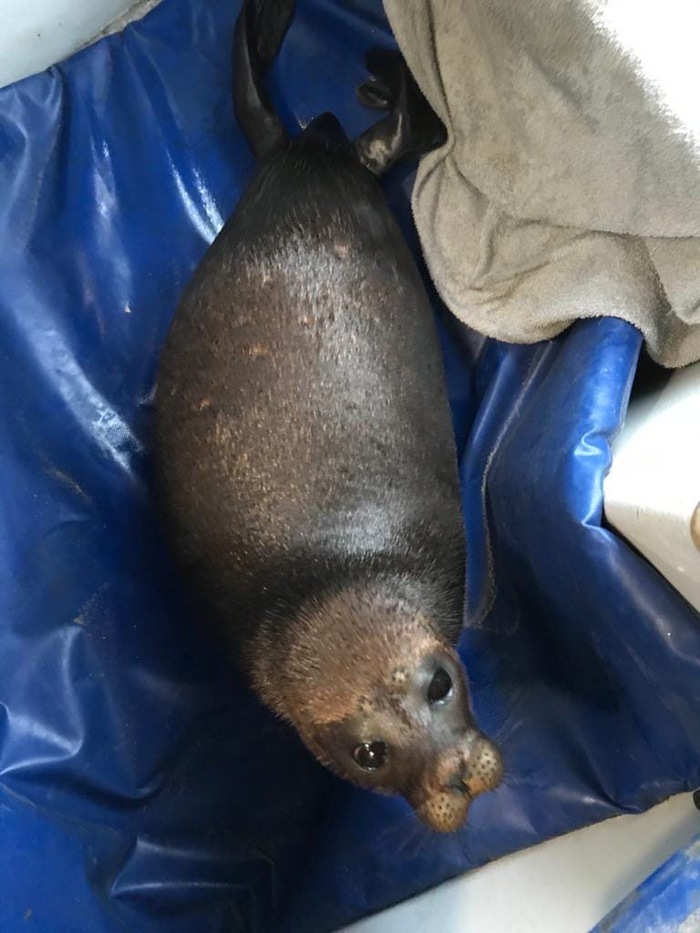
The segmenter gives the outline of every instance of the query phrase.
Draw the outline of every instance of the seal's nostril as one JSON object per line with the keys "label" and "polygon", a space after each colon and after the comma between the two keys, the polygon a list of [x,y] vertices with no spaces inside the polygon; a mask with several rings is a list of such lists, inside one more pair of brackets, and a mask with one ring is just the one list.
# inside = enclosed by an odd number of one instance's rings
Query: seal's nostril
{"label": "seal's nostril", "polygon": [[471,797],[471,794],[467,785],[467,776],[464,769],[460,768],[450,779],[445,786],[445,790],[455,791]]}
{"label": "seal's nostril", "polygon": [[482,793],[495,789],[501,781],[503,774],[503,767],[499,752],[489,739],[477,732],[464,737],[460,745],[460,758],[459,762],[453,760],[443,784],[443,791],[454,794],[457,792],[470,801]]}

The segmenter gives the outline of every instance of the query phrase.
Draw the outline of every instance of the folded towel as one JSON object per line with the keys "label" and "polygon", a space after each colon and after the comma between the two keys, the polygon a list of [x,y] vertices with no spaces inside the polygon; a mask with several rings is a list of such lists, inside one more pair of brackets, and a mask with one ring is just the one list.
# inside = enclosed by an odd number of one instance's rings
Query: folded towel
{"label": "folded towel", "polygon": [[606,315],[623,318],[642,330],[651,356],[665,366],[678,367],[700,359],[700,54],[697,50],[700,10],[686,0],[447,0],[383,0],[396,38],[423,92],[449,129],[447,144],[421,161],[413,194],[413,211],[428,267],[442,299],[457,316],[479,332],[505,341],[529,343],[555,336],[576,319]]}

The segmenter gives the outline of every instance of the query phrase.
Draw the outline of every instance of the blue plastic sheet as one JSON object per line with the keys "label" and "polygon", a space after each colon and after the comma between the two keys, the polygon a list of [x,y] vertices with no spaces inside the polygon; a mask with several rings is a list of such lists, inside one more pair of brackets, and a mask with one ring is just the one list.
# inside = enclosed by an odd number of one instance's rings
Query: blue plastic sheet
{"label": "blue plastic sheet", "polygon": [[700,929],[700,836],[686,848],[676,853],[652,874],[599,924],[594,929],[593,933],[691,933]]}
{"label": "blue plastic sheet", "polygon": [[[0,91],[0,510],[0,930],[199,933],[221,931],[324,932],[508,852],[624,810],[640,811],[668,795],[700,785],[700,619],[680,596],[601,521],[601,485],[610,459],[609,442],[623,419],[641,342],[635,329],[614,319],[584,322],[553,342],[530,347],[475,346],[437,305],[461,462],[469,547],[470,610],[475,622],[463,640],[480,723],[502,741],[508,771],[503,788],[476,801],[468,827],[451,837],[430,836],[402,802],[359,791],[327,774],[231,675],[182,610],[182,594],[154,522],[148,491],[148,428],[157,355],[182,288],[251,175],[252,158],[230,114],[231,36],[238,3],[228,0],[165,0],[146,18],[47,72]],[[374,119],[354,98],[368,44],[391,42],[378,0],[299,0],[299,11],[270,79],[273,96],[290,127],[332,108],[353,135]],[[410,171],[387,179],[387,194],[416,249],[409,208]]]}

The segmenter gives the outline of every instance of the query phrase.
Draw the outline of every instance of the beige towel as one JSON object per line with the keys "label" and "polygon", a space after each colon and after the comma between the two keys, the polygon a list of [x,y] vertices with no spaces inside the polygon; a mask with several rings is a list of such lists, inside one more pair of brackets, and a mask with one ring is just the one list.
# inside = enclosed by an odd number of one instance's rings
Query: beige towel
{"label": "beige towel", "polygon": [[652,357],[672,368],[700,359],[700,3],[681,0],[383,0],[396,38],[423,92],[449,129],[448,144],[422,159],[413,193],[414,215],[429,270],[441,296],[453,312],[476,331],[507,341],[529,343],[555,336],[576,319],[608,315],[626,319],[642,330]]}

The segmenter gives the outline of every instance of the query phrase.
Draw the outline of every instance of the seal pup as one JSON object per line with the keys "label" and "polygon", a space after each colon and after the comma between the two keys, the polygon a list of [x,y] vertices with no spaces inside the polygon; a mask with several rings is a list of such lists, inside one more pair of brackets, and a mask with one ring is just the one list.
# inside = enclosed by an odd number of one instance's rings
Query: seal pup
{"label": "seal pup", "polygon": [[396,162],[427,151],[444,142],[444,129],[425,101],[397,52],[373,49],[366,58],[370,76],[358,90],[362,103],[388,113],[352,143],[332,115],[322,115],[295,138],[288,137],[261,83],[293,16],[294,0],[245,0],[235,28],[233,98],[236,118],[258,161],[257,171],[235,210],[207,252],[181,299],[162,353],[155,404],[155,489],[173,551],[191,586],[198,617],[217,622],[253,688],[273,711],[290,722],[317,759],[342,777],[371,790],[405,796],[423,822],[437,831],[453,831],[463,823],[473,797],[498,785],[502,769],[498,751],[474,724],[465,674],[454,648],[463,625],[465,545],[454,441],[436,326],[419,272],[375,178]]}

